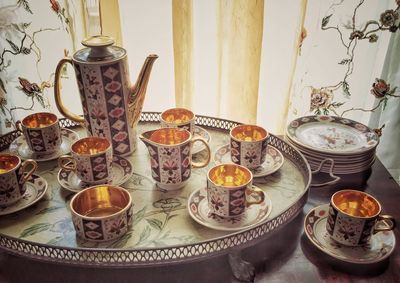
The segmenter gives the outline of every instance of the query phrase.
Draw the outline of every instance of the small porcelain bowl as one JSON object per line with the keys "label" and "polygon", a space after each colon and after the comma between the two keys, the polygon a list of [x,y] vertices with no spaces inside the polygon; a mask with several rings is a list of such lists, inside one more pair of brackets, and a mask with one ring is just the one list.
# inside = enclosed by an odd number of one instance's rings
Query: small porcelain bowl
{"label": "small porcelain bowl", "polygon": [[70,207],[72,216],[72,220],[77,234],[80,238],[90,241],[97,241],[95,242],[107,241],[119,238],[128,231],[132,216],[132,200],[128,191],[118,186],[106,185],[97,185],[83,190],[75,195],[70,202]]}

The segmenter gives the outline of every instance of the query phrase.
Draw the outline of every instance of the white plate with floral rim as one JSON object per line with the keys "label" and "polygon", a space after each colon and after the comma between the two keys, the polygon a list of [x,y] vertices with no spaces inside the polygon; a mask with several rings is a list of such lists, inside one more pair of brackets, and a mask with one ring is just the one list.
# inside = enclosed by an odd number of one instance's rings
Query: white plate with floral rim
{"label": "white plate with floral rim", "polygon": [[62,143],[60,147],[56,152],[52,153],[38,153],[31,151],[28,145],[24,136],[22,135],[17,138],[10,144],[9,148],[10,152],[18,155],[24,160],[28,159],[32,159],[38,162],[48,161],[51,160],[56,159],[62,155],[66,154],[70,152],[70,148],[73,142],[77,141],[79,138],[78,134],[70,129],[63,128],[61,129]]}
{"label": "white plate with floral rim", "polygon": [[390,256],[390,255],[394,250],[396,242],[394,232],[392,231],[379,232],[371,236],[370,242],[366,245],[353,247],[342,245],[331,239],[326,230],[326,224],[329,208],[329,204],[324,204],[313,209],[306,215],[304,223],[304,229],[305,233],[313,245],[314,245],[323,252],[337,259],[347,262],[359,264],[370,264],[379,262]]}
{"label": "white plate with floral rim", "polygon": [[[210,142],[211,138],[211,137],[208,131],[201,127],[197,126],[195,126],[194,129],[194,137],[201,137],[208,143]],[[191,151],[193,155],[200,152],[205,149],[205,145],[204,144],[199,142],[195,142]]]}
{"label": "white plate with floral rim", "polygon": [[[117,186],[118,186],[126,182],[132,176],[133,172],[133,167],[130,161],[120,156],[113,156],[112,173],[112,180],[111,184]],[[57,179],[60,185],[67,190],[74,192],[78,192],[85,188],[89,187],[94,185],[83,182],[77,175],[74,171],[64,169],[60,169],[57,176]]]}
{"label": "white plate with floral rim", "polygon": [[343,154],[355,154],[368,151],[376,147],[379,142],[379,138],[375,131],[360,123],[349,119],[332,116],[306,116],[293,120],[288,126],[286,130],[287,136],[294,142],[306,148],[324,153]]}
{"label": "white plate with floral rim", "polygon": [[47,190],[48,186],[46,180],[42,177],[38,175],[33,174],[25,184],[26,188],[25,192],[21,199],[14,203],[8,206],[0,206],[0,215],[5,215],[17,212],[30,206],[34,204],[40,200],[45,194]]}
{"label": "white plate with floral rim", "polygon": [[[284,158],[282,154],[279,150],[272,146],[268,144],[267,149],[266,158],[264,163],[256,169],[250,169],[252,172],[254,177],[263,177],[274,173],[280,169],[284,162]],[[214,155],[214,161],[216,164],[227,163],[232,163],[230,155],[230,148],[229,144],[227,144],[219,148],[218,148]]]}
{"label": "white plate with floral rim", "polygon": [[218,216],[210,212],[208,205],[206,187],[195,191],[191,194],[188,200],[188,210],[191,217],[198,223],[204,226],[215,230],[226,231],[238,231],[243,229],[247,229],[260,223],[267,219],[272,209],[272,202],[266,193],[264,202],[249,206],[243,214],[239,216],[226,218]]}

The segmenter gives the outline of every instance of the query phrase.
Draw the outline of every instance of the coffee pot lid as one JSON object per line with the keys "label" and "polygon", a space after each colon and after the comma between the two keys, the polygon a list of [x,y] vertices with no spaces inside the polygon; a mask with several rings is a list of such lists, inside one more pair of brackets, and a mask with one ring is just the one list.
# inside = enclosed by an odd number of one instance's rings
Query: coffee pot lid
{"label": "coffee pot lid", "polygon": [[82,62],[93,62],[112,61],[117,60],[126,54],[125,49],[114,45],[115,42],[113,38],[108,36],[102,35],[98,35],[92,36],[84,39],[81,43],[88,48],[83,49],[76,52],[73,56],[75,60]]}

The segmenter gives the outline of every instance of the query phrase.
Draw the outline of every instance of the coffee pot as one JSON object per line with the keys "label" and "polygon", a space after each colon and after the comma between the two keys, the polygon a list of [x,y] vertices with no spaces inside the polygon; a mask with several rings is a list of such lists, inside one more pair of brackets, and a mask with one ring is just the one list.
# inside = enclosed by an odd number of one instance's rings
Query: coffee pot
{"label": "coffee pot", "polygon": [[[68,57],[61,60],[56,67],[54,90],[56,105],[61,114],[72,121],[83,123],[89,135],[107,138],[111,142],[114,154],[126,156],[136,150],[136,126],[139,120],[152,67],[154,62],[159,56],[151,54],[146,58],[135,84],[131,86],[128,69],[127,54],[125,49],[114,45],[114,40],[107,36],[100,35],[90,37],[82,41],[85,48],[74,53],[72,58]],[[61,72],[65,63],[70,63],[74,67],[83,110],[83,117],[69,111],[65,106],[61,98],[60,83]],[[71,97],[67,99],[75,99]]]}

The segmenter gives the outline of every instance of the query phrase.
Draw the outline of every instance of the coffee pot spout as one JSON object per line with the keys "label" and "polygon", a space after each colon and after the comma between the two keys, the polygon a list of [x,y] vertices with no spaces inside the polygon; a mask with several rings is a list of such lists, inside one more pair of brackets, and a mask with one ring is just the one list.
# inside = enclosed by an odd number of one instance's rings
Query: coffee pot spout
{"label": "coffee pot spout", "polygon": [[131,87],[131,93],[129,97],[128,111],[129,115],[128,117],[130,126],[133,127],[138,123],[143,106],[149,79],[153,64],[158,57],[158,55],[152,54],[146,58],[135,84]]}

